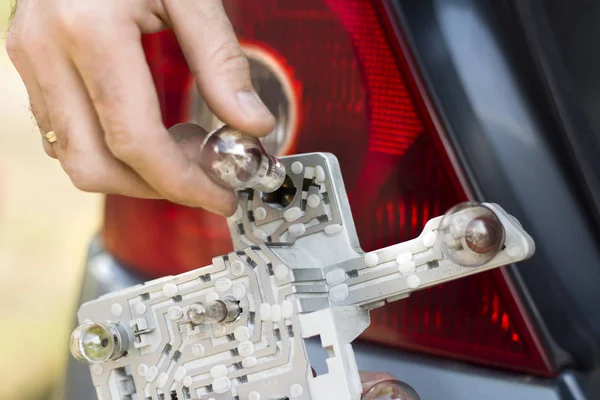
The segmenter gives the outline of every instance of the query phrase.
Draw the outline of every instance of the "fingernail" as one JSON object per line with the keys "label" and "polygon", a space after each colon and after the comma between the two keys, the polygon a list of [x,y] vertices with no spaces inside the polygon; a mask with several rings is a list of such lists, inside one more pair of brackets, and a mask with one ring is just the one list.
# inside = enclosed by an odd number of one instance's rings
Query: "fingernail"
{"label": "fingernail", "polygon": [[239,105],[248,116],[252,118],[263,119],[269,119],[274,118],[271,113],[255,91],[251,90],[244,90],[237,93]]}

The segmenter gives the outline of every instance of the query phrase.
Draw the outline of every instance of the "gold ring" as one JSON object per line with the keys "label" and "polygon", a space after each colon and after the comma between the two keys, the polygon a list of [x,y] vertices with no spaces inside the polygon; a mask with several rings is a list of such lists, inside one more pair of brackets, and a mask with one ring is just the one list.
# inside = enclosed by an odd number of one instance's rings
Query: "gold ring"
{"label": "gold ring", "polygon": [[57,136],[55,132],[53,131],[49,131],[43,135],[46,141],[50,144],[51,144],[57,141]]}

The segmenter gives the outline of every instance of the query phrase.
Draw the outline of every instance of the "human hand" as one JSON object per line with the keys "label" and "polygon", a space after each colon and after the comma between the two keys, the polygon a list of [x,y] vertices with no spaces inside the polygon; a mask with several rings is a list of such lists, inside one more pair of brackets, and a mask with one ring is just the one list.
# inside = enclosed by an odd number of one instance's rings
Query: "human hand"
{"label": "human hand", "polygon": [[234,194],[213,183],[190,156],[195,151],[184,147],[196,145],[192,140],[175,140],[163,124],[158,98],[141,43],[141,35],[173,27],[201,93],[212,110],[222,121],[247,133],[259,136],[272,131],[275,120],[251,86],[248,62],[240,47],[220,0],[52,0],[20,0],[18,4],[13,23],[7,38],[7,52],[26,85],[33,113],[43,134],[54,131],[58,140],[53,144],[42,142],[47,155],[58,159],[76,187],[85,191],[149,198],[165,198],[176,203],[203,208],[227,216],[234,213],[236,206]]}

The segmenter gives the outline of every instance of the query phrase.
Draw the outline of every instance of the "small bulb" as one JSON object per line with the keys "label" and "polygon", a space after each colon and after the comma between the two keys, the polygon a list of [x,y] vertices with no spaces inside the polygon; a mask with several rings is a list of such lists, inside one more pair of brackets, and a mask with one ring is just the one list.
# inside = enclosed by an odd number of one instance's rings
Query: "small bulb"
{"label": "small bulb", "polygon": [[442,248],[444,255],[457,264],[466,267],[477,267],[489,262],[501,249],[504,243],[505,234],[503,225],[492,210],[478,203],[469,202],[459,204],[448,211],[442,220],[439,229],[443,237]]}
{"label": "small bulb", "polygon": [[70,347],[72,355],[78,360],[87,364],[95,364],[120,358],[124,354],[127,343],[126,336],[115,324],[106,324],[94,322],[86,322],[75,329],[72,333]]}
{"label": "small bulb", "polygon": [[239,190],[249,188],[257,189],[265,193],[271,193],[280,188],[286,177],[285,167],[280,160],[270,155],[266,152],[258,138],[244,134],[240,131],[227,126],[223,126],[207,136],[202,145],[201,166],[211,177],[214,181],[230,189]]}
{"label": "small bulb", "polygon": [[187,313],[188,319],[195,325],[220,323],[223,322],[231,322],[237,319],[241,312],[239,302],[228,299],[223,300],[211,301],[204,303],[195,303],[190,306]]}
{"label": "small bulb", "polygon": [[366,391],[362,396],[362,400],[419,400],[420,398],[414,389],[407,384],[398,380],[388,380],[377,383]]}

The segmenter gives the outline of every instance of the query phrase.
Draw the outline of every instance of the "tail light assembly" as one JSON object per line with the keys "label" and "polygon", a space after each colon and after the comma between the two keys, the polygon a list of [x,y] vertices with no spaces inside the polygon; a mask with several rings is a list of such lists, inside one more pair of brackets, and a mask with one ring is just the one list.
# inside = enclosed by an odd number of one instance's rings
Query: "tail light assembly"
{"label": "tail light assembly", "polygon": [[[365,252],[418,236],[426,221],[469,197],[468,188],[445,140],[410,60],[410,56],[380,0],[224,0],[225,7],[250,61],[253,81],[260,95],[277,118],[277,127],[262,143],[267,150],[280,155],[318,151],[334,153],[340,161],[359,237]],[[372,312],[372,325],[360,339],[399,348],[540,376],[553,376],[555,371],[505,270],[499,269],[424,290]],[[232,250],[227,225],[222,218],[199,209],[191,209],[164,201],[134,199],[107,195],[103,236],[106,248],[120,261],[146,276],[155,277],[179,273],[209,264],[213,256]],[[183,55],[172,32],[166,31],[144,37],[144,44],[161,102],[165,125],[170,126],[192,120],[211,130],[220,123],[210,112],[199,95]]]}

